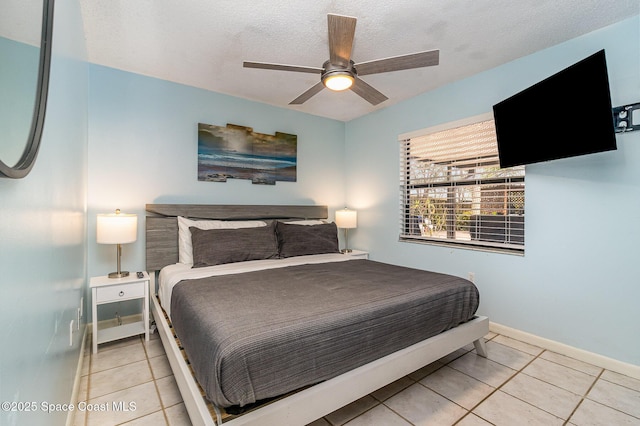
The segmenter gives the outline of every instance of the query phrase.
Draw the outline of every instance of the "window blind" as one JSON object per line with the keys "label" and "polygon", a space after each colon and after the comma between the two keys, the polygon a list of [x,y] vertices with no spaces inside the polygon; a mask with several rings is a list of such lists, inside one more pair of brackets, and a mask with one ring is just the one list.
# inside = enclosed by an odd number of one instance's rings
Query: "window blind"
{"label": "window blind", "polygon": [[424,134],[400,140],[400,205],[400,239],[430,241],[451,244],[503,249],[511,251],[524,251],[524,210],[525,176],[524,166],[501,169],[499,163],[494,121],[486,120],[479,122],[429,133],[427,128]]}

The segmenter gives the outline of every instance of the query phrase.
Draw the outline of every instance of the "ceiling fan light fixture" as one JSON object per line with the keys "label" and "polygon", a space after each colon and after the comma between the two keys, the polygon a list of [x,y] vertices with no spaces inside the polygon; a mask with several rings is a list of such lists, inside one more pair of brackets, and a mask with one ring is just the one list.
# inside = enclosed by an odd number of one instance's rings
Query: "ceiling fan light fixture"
{"label": "ceiling fan light fixture", "polygon": [[323,80],[324,85],[329,89],[335,91],[341,91],[349,89],[353,84],[354,78],[349,72],[343,71],[345,72],[335,72],[325,76]]}
{"label": "ceiling fan light fixture", "polygon": [[288,104],[293,105],[300,105],[322,91],[325,87],[333,91],[342,91],[350,89],[356,94],[374,106],[388,99],[386,96],[359,78],[361,76],[438,65],[439,61],[439,50],[424,51],[406,55],[402,55],[355,64],[351,57],[355,33],[356,18],[342,15],[328,14],[328,28],[329,60],[325,61],[321,69],[315,67],[244,61],[243,66],[247,68],[253,68],[321,74],[320,80]]}

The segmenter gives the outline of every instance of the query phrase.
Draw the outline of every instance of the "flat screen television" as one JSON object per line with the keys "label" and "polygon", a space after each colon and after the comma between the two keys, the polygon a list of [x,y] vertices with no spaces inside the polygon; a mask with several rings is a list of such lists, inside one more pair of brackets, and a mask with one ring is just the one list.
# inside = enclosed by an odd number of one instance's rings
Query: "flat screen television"
{"label": "flat screen television", "polygon": [[605,54],[602,50],[504,100],[493,106],[500,166],[503,168],[618,149],[617,148]]}

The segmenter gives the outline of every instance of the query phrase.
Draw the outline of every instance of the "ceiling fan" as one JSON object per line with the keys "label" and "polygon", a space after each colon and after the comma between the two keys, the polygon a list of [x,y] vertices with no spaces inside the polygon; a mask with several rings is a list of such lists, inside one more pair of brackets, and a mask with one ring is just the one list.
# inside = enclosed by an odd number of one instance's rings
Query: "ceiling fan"
{"label": "ceiling fan", "polygon": [[356,18],[342,15],[328,14],[328,34],[330,58],[323,64],[322,68],[247,61],[242,62],[245,68],[253,68],[321,74],[320,81],[289,103],[295,105],[303,103],[326,87],[334,91],[338,91],[350,89],[370,103],[376,105],[388,99],[386,96],[359,78],[360,76],[438,65],[439,61],[439,50],[426,51],[365,62],[355,63],[351,58],[351,53],[355,32]]}

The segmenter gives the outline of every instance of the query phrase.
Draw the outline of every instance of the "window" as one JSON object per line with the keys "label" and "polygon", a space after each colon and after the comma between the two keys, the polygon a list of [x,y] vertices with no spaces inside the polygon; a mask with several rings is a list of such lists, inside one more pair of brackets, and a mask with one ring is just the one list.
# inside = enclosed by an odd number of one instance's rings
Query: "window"
{"label": "window", "polygon": [[401,201],[400,236],[401,241],[419,241],[516,252],[524,252],[524,213],[525,173],[524,166],[502,169],[499,165],[494,121],[491,114],[484,116],[433,128],[400,137],[400,196]]}

